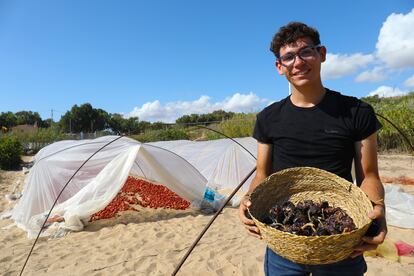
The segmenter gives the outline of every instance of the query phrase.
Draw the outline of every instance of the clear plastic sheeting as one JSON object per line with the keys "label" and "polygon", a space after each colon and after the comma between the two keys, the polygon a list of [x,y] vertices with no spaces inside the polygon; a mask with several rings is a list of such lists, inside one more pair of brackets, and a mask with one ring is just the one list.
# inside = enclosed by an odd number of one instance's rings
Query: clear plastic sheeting
{"label": "clear plastic sheeting", "polygon": [[[215,190],[232,190],[241,182],[256,165],[257,147],[257,141],[253,138],[247,137],[245,138],[234,138],[240,145],[229,139],[223,139],[207,141],[165,141],[150,143],[149,144],[172,151],[186,160],[194,166],[197,170],[201,172],[208,181],[208,186]],[[247,191],[254,174],[246,181],[240,191]]]}
{"label": "clear plastic sheeting", "polygon": [[[59,227],[73,231],[81,230],[93,214],[105,208],[117,194],[122,187],[129,175],[140,177],[162,184],[183,198],[191,202],[193,207],[217,209],[226,198],[217,191],[225,189],[232,190],[240,183],[255,166],[255,158],[250,155],[249,151],[256,157],[256,141],[252,138],[237,138],[236,141],[244,146],[247,151],[230,139],[223,139],[211,141],[196,142],[183,140],[151,143],[142,143],[123,136],[100,151],[82,167],[62,193],[50,217],[58,216],[64,218],[64,224]],[[12,212],[12,217],[17,225],[28,232],[29,238],[37,235],[53,203],[64,186],[77,169],[93,154],[106,144],[114,140],[118,136],[108,136],[90,140],[56,142],[44,148],[36,155],[34,164],[26,178],[23,194]],[[252,177],[245,184],[241,190],[247,190]],[[237,197],[231,202],[233,206],[237,205],[238,200]]]}
{"label": "clear plastic sheeting", "polygon": [[[50,217],[57,215],[65,218],[65,228],[72,230],[81,230],[92,214],[106,207],[109,202],[113,199],[122,187],[129,174],[164,184],[165,186],[190,202],[199,203],[203,200],[207,181],[200,172],[184,159],[169,151],[152,145],[142,144],[126,137],[122,137],[100,151],[81,168],[60,196],[57,204]],[[26,178],[23,195],[12,211],[12,217],[17,225],[28,232],[29,237],[36,235],[43,223],[44,218],[63,187],[78,168],[95,152],[109,142],[117,138],[116,136],[106,136],[94,140],[68,141],[58,142],[44,148],[35,157],[35,163]]]}
{"label": "clear plastic sheeting", "polygon": [[409,228],[414,229],[414,195],[403,192],[399,185],[394,185],[390,184],[385,186],[385,194],[386,214],[387,224],[394,226],[405,228]]}
{"label": "clear plastic sheeting", "polygon": [[[218,209],[227,196],[231,193],[256,165],[257,145],[257,141],[249,136],[245,138],[234,138],[235,142],[230,139],[223,139],[207,141],[188,141],[184,140],[174,141],[165,141],[150,143],[151,144],[171,151],[184,158],[205,176],[208,181],[207,185],[210,189],[206,192],[215,193],[214,200],[210,199],[213,209]],[[254,173],[240,189],[238,193],[231,199],[230,204],[235,207],[239,205],[241,197],[247,190],[254,176]],[[212,196],[205,194],[209,198]]]}

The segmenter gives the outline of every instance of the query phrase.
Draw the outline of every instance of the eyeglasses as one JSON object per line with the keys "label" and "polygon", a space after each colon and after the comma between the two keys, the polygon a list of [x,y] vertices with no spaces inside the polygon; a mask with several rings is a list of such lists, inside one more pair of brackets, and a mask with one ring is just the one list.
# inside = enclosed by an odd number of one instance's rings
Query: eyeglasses
{"label": "eyeglasses", "polygon": [[296,53],[289,52],[279,57],[278,59],[282,66],[289,67],[293,65],[297,56],[304,61],[308,61],[314,59],[316,54],[315,50],[316,50],[322,47],[321,45],[315,45],[317,46],[310,45],[301,49]]}

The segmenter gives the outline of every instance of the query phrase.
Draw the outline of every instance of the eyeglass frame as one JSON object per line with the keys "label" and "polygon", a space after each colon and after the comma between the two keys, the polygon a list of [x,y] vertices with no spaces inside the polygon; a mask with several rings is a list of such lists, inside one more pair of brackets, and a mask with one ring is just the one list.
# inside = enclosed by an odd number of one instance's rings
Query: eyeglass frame
{"label": "eyeglass frame", "polygon": [[[279,57],[277,59],[282,66],[286,67],[290,67],[295,63],[296,59],[296,57],[299,57],[301,60],[306,62],[306,59],[302,58],[299,53],[303,50],[306,49],[311,49],[314,51],[319,49],[324,46],[320,44],[317,45],[308,45],[302,48],[298,51],[295,53],[289,52]],[[293,61],[291,64],[287,65],[284,64],[281,59],[282,59],[283,56],[290,54],[293,54]]]}

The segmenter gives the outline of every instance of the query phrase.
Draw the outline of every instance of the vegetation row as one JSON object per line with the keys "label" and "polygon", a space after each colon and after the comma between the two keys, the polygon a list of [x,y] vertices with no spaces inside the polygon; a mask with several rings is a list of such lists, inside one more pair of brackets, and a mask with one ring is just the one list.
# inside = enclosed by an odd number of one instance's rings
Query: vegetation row
{"label": "vegetation row", "polygon": [[[147,142],[188,139],[193,140],[208,140],[224,138],[219,132],[229,137],[247,137],[252,135],[256,117],[254,113],[249,114],[228,112],[220,110],[205,114],[197,114],[185,115],[177,119],[175,124],[167,124],[160,122],[153,122],[141,121],[136,117],[126,118],[120,114],[110,114],[103,110],[94,108],[88,103],[79,106],[75,105],[61,117],[58,122],[53,122],[49,119],[43,121],[37,112],[27,111],[21,111],[16,113],[8,112],[0,112],[0,126],[2,130],[0,134],[0,168],[14,168],[19,161],[18,157],[23,150],[35,153],[44,146],[53,142],[66,139],[80,139],[72,133],[94,133],[94,136],[85,138],[90,138],[103,135],[123,133],[141,142]],[[406,140],[414,145],[414,92],[404,96],[388,98],[370,97],[363,98],[362,100],[372,105],[383,127],[379,132],[379,151],[384,152],[412,152]],[[20,124],[38,125],[37,131],[30,133],[9,131],[15,126]],[[218,131],[215,132],[199,126],[200,125]],[[396,126],[403,133],[404,137],[392,124]]]}

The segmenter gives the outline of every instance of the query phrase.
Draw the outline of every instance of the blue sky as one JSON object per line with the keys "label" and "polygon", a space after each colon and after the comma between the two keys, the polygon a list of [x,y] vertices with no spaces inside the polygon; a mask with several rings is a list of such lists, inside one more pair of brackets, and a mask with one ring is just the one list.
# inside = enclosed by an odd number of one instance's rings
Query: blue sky
{"label": "blue sky", "polygon": [[216,109],[239,112],[258,111],[269,103],[286,97],[288,93],[287,81],[275,71],[273,54],[268,50],[271,39],[279,27],[291,21],[301,21],[318,29],[329,54],[322,70],[324,85],[348,95],[362,97],[372,93],[386,96],[406,93],[414,90],[414,6],[412,1],[395,0],[339,1],[175,1],[101,1],[62,0],[38,1],[0,0],[0,112],[28,110],[39,112],[43,119],[50,118],[52,108],[55,121],[75,104],[91,103],[95,108],[101,108],[111,113],[121,113],[126,116],[138,116],[141,120],[170,122],[185,114],[210,112]]}

